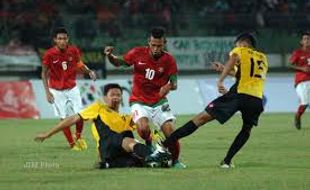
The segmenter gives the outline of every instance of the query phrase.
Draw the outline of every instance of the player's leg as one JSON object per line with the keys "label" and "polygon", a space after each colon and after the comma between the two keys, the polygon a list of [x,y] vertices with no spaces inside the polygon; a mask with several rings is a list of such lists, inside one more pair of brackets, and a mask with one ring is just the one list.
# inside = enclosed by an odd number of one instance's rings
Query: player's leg
{"label": "player's leg", "polygon": [[133,119],[134,123],[138,126],[137,129],[137,131],[140,137],[145,140],[146,146],[147,144],[150,148],[152,145],[151,130],[149,126],[149,124],[150,110],[147,109],[147,106],[145,106],[138,104],[133,104],[131,107],[131,111],[133,115]]}
{"label": "player's leg", "polygon": [[240,95],[239,102],[239,107],[242,114],[243,124],[241,131],[238,134],[235,138],[228,151],[224,159],[221,163],[221,167],[224,168],[228,168],[232,167],[231,161],[233,158],[237,153],[247,142],[250,136],[251,131],[253,126],[257,126],[259,117],[263,110],[263,104],[261,99],[245,95]]}
{"label": "player's leg", "polygon": [[[77,114],[82,108],[82,103],[80,95],[80,92],[77,86],[67,92],[68,97],[72,103],[73,114]],[[88,149],[87,148],[87,144],[85,140],[83,139],[81,135],[83,130],[84,124],[83,120],[81,120],[76,123],[76,134],[75,132],[76,138],[76,142],[82,150]],[[67,113],[70,115],[71,115],[71,113]]]}
{"label": "player's leg", "polygon": [[[62,120],[66,118],[66,101],[67,99],[65,95],[64,91],[61,91],[53,89],[50,88],[50,92],[53,94],[54,98],[54,102],[52,105],[54,109],[55,115],[59,117]],[[71,127],[67,127],[62,130],[64,135],[70,146],[73,150],[77,150],[76,146],[75,148],[75,144],[70,128]]]}
{"label": "player's leg", "polygon": [[197,115],[191,120],[184,125],[179,128],[170,135],[163,143],[164,147],[168,147],[173,144],[180,139],[184,137],[188,136],[194,132],[201,126],[206,123],[213,120],[215,118],[205,111],[203,111]]}
{"label": "player's leg", "polygon": [[158,147],[155,151],[151,151],[147,146],[138,142],[132,137],[124,137],[122,143],[122,147],[125,151],[129,153],[133,153],[141,160],[143,164],[141,165],[152,167],[166,167],[170,164],[167,163],[171,160],[171,154],[166,151],[160,147]]}
{"label": "player's leg", "polygon": [[297,85],[296,90],[297,95],[300,103],[296,113],[295,112],[294,125],[296,129],[301,129],[301,118],[307,108],[309,104],[310,98],[310,80],[309,82],[307,81],[308,82],[303,82]]}

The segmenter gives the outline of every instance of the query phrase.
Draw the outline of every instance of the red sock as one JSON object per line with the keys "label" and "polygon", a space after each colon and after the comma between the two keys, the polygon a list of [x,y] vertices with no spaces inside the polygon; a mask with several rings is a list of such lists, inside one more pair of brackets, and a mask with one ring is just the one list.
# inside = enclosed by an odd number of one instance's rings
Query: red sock
{"label": "red sock", "polygon": [[76,137],[77,139],[81,138],[81,134],[83,129],[83,125],[84,123],[82,119],[76,123]]}
{"label": "red sock", "polygon": [[176,141],[175,143],[168,146],[168,149],[171,154],[172,154],[172,159],[174,163],[177,159],[178,160],[180,152],[180,146],[179,141]]}
{"label": "red sock", "polygon": [[308,105],[300,105],[298,108],[296,115],[296,116],[299,120],[300,118],[305,111]]}
{"label": "red sock", "polygon": [[63,131],[64,134],[66,138],[70,145],[70,147],[73,147],[75,143],[72,136],[70,129],[70,127],[66,127],[68,128],[64,128]]}
{"label": "red sock", "polygon": [[137,131],[140,137],[145,140],[146,144],[149,145],[152,143],[151,133],[150,129],[145,130],[141,130],[139,126],[137,130]]}

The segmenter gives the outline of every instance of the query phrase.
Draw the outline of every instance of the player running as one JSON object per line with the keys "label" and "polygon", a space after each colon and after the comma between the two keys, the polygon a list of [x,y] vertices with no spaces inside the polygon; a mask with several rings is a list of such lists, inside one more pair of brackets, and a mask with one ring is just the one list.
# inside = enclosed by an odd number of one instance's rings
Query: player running
{"label": "player running", "polygon": [[[241,111],[243,123],[241,130],[234,140],[225,157],[221,163],[221,168],[230,168],[233,167],[231,160],[234,156],[243,146],[248,140],[253,126],[257,126],[259,117],[263,110],[263,103],[262,101],[264,85],[268,68],[268,62],[264,53],[260,52],[255,49],[256,43],[254,36],[250,33],[242,33],[235,40],[236,47],[230,52],[230,56],[217,82],[218,91],[223,95],[217,98],[207,105],[204,111],[195,116],[194,118],[171,134],[162,144],[166,147],[177,140],[191,134],[201,126],[215,119],[223,124],[233,116],[237,111]],[[227,91],[223,84],[223,82],[227,75],[231,74],[232,70],[235,70],[236,83]]]}
{"label": "player running", "polygon": [[290,58],[291,67],[296,71],[295,78],[295,86],[297,95],[300,103],[297,111],[295,115],[295,120],[294,125],[297,129],[301,130],[301,117],[309,105],[310,101],[310,32],[303,32],[301,36],[301,42],[300,40],[301,48],[294,50]]}
{"label": "player running", "polygon": [[[166,42],[165,29],[161,27],[156,27],[152,29],[149,39],[147,47],[135,47],[123,56],[117,56],[112,53],[114,49],[111,45],[104,48],[104,53],[112,64],[116,66],[133,66],[133,85],[132,94],[129,100],[131,107],[131,111],[133,115],[133,120],[138,126],[138,132],[141,138],[143,138],[148,146],[152,146],[151,131],[149,125],[150,120],[167,138],[175,130],[174,127],[175,117],[170,109],[166,95],[172,90],[177,90],[177,66],[175,60],[172,55],[165,51],[164,48]],[[176,141],[168,146],[169,150],[172,154],[175,168],[185,168],[185,165],[178,161],[180,149],[179,141]]]}
{"label": "player running", "polygon": [[[89,69],[81,62],[79,49],[76,47],[68,44],[69,40],[68,31],[64,28],[57,28],[53,33],[53,40],[56,45],[45,52],[42,63],[42,71],[41,75],[43,82],[48,103],[49,102],[53,106],[55,114],[62,120],[78,112],[82,108],[82,104],[79,90],[76,84],[76,78],[78,70],[85,74],[88,74],[94,81],[96,78],[95,72]],[[86,149],[87,145],[85,141],[81,136],[83,128],[83,120],[76,123],[76,143],[74,140],[69,127],[63,129],[63,132],[72,150],[79,150]]]}

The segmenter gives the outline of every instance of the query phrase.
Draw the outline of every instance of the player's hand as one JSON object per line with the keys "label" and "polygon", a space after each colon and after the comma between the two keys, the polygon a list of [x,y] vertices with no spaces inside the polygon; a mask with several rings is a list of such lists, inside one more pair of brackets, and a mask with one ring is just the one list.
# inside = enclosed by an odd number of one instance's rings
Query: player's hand
{"label": "player's hand", "polygon": [[112,46],[106,46],[104,49],[104,53],[106,56],[110,56],[114,50],[114,47]]}
{"label": "player's hand", "polygon": [[34,140],[38,142],[42,142],[46,139],[48,138],[48,134],[46,133],[41,133],[37,135],[34,139]]}
{"label": "player's hand", "polygon": [[161,87],[159,94],[160,97],[164,97],[168,94],[171,89],[171,85],[172,84],[168,83],[167,84]]}
{"label": "player's hand", "polygon": [[223,84],[223,82],[219,81],[217,81],[218,92],[222,94],[226,94],[228,92]]}
{"label": "player's hand", "polygon": [[310,73],[310,67],[306,66],[307,67],[302,67],[304,72],[306,73]]}
{"label": "player's hand", "polygon": [[95,71],[91,70],[90,70],[89,74],[88,74],[90,78],[94,81],[98,78],[97,77]]}
{"label": "player's hand", "polygon": [[222,72],[225,66],[223,66],[225,65],[219,62],[211,62],[211,65],[212,69],[218,72]]}
{"label": "player's hand", "polygon": [[47,93],[46,91],[47,100],[50,104],[54,103],[54,98],[53,94],[49,91]]}

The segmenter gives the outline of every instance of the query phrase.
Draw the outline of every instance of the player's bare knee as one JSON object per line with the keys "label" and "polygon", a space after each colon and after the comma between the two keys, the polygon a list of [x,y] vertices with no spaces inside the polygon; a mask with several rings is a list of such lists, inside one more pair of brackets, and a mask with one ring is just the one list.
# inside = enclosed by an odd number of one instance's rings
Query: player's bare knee
{"label": "player's bare knee", "polygon": [[133,152],[133,148],[136,143],[137,143],[133,138],[125,137],[122,142],[122,148],[127,152]]}
{"label": "player's bare knee", "polygon": [[196,125],[198,127],[199,127],[212,120],[213,120],[213,117],[210,115],[205,111],[202,112],[195,116],[192,120]]}

